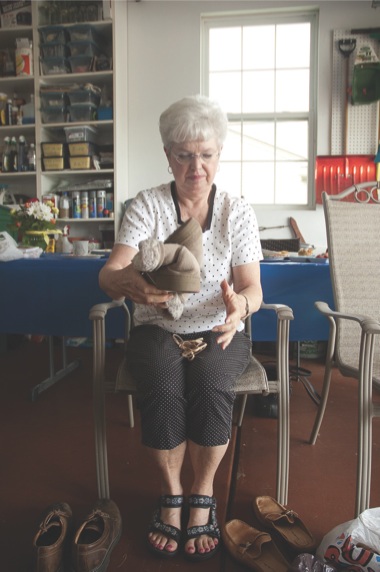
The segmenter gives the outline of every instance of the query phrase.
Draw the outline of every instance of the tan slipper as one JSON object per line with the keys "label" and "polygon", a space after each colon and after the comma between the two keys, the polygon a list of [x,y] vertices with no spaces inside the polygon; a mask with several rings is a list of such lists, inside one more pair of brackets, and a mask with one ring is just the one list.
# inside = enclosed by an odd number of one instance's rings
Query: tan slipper
{"label": "tan slipper", "polygon": [[233,558],[248,567],[257,572],[287,572],[291,566],[285,559],[276,547],[269,534],[260,531],[239,520],[235,519],[228,522],[222,527],[222,535],[225,546]]}
{"label": "tan slipper", "polygon": [[309,553],[316,549],[315,539],[297,514],[292,510],[282,505],[270,496],[259,496],[254,499],[253,504],[253,510],[256,517],[261,524],[271,533],[277,534],[280,538],[286,542],[287,546],[298,553],[304,552]]}

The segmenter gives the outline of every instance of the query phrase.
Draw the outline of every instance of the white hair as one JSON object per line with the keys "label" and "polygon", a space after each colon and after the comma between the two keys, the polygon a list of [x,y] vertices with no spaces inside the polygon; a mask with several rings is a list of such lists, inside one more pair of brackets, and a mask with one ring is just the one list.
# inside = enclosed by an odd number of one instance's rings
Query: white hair
{"label": "white hair", "polygon": [[173,144],[179,144],[190,141],[206,141],[215,138],[219,147],[222,146],[227,134],[227,115],[221,108],[217,102],[210,100],[207,96],[196,95],[186,97],[172,104],[160,115],[159,126],[162,141],[165,147],[170,150]]}

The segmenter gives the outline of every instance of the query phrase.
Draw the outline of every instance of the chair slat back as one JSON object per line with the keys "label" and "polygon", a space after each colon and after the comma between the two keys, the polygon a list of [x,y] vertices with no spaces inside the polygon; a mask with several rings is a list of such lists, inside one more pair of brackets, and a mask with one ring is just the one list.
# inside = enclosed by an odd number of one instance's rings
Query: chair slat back
{"label": "chair slat back", "polygon": [[[380,204],[343,202],[337,195],[332,197],[324,193],[323,200],[330,265],[330,272],[334,297],[335,309],[344,313],[363,314],[380,319],[380,247],[378,243],[380,234]],[[358,367],[360,338],[360,326],[355,322],[344,320],[338,326],[336,353],[337,362],[356,368]],[[379,357],[379,350],[375,361],[375,377],[380,376]]]}

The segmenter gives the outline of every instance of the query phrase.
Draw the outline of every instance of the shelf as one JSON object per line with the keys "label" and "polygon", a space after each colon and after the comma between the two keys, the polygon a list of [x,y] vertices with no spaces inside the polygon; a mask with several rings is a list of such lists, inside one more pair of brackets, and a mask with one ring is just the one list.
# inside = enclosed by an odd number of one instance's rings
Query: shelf
{"label": "shelf", "polygon": [[56,219],[57,223],[70,223],[68,222],[75,223],[98,223],[96,224],[103,223],[114,223],[114,219],[105,217],[103,218],[90,218],[86,219],[82,218],[60,218]]}
{"label": "shelf", "polygon": [[53,170],[49,171],[44,170],[41,174],[44,176],[48,175],[49,176],[60,176],[64,175],[75,176],[81,175],[86,176],[98,175],[102,174],[109,175],[113,175],[115,169],[98,169],[100,170],[92,169],[87,169],[75,170],[65,169],[63,170]]}
{"label": "shelf", "polygon": [[55,84],[53,85],[66,85],[71,82],[74,83],[96,83],[100,81],[111,83],[113,78],[113,69],[108,71],[94,71],[83,73],[48,74],[40,76],[40,86]]}

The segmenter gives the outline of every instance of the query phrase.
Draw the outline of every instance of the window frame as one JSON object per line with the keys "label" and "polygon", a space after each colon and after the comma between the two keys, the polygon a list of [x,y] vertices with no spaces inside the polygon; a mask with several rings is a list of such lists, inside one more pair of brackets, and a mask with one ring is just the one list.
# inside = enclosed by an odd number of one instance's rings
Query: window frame
{"label": "window frame", "polygon": [[316,209],[315,184],[315,164],[317,153],[317,110],[318,88],[318,36],[319,8],[311,7],[302,9],[292,8],[286,9],[252,10],[206,13],[201,14],[201,93],[209,96],[209,33],[211,29],[227,27],[286,24],[306,22],[310,23],[310,61],[309,92],[309,110],[305,112],[294,112],[235,114],[228,114],[228,120],[243,125],[244,121],[269,119],[275,121],[290,119],[306,119],[308,123],[308,161],[307,174],[308,180],[306,204],[260,203],[260,208],[275,208],[307,210]]}

